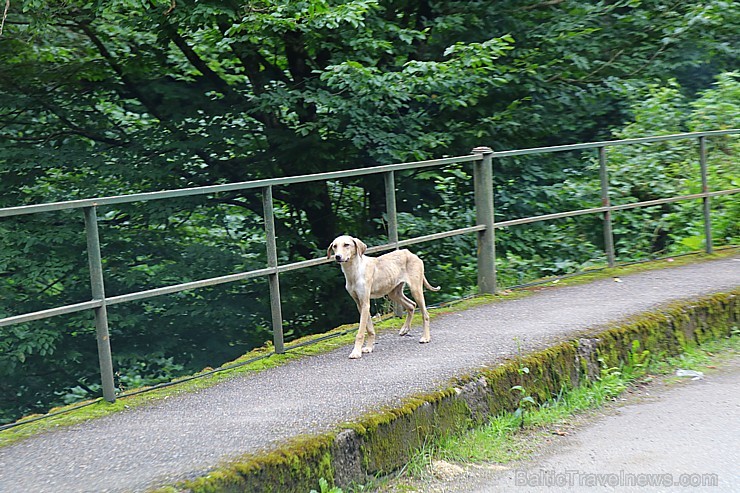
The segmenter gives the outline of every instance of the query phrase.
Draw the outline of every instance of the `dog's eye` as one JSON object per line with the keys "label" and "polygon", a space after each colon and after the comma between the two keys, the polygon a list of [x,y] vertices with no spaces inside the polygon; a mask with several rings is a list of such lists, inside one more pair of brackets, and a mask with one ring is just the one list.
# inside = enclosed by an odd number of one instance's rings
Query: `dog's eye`
{"label": "dog's eye", "polygon": [[349,247],[352,246],[348,243],[345,243],[344,246],[345,247]]}

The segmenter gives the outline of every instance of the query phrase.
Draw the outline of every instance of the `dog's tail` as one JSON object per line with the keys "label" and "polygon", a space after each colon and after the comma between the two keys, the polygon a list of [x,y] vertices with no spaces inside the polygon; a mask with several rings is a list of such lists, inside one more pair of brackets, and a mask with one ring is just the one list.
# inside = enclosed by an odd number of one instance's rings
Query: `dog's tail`
{"label": "dog's tail", "polygon": [[424,286],[428,289],[432,291],[438,291],[442,288],[439,286],[435,287],[431,285],[428,281],[424,275],[423,280]]}

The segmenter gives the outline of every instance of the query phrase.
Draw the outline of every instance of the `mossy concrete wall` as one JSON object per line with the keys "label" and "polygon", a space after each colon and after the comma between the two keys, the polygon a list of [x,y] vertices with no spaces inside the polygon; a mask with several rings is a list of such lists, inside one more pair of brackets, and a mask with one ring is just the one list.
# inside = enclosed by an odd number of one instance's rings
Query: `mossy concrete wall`
{"label": "mossy concrete wall", "polygon": [[402,406],[367,415],[332,432],[310,437],[299,437],[270,452],[247,456],[206,476],[160,490],[174,492],[307,492],[318,487],[319,479],[323,477],[331,484],[345,487],[353,483],[362,483],[371,477],[397,470],[426,442],[440,435],[456,432],[486,421],[489,417],[513,411],[518,407],[521,394],[510,389],[519,384],[537,401],[544,401],[558,394],[563,387],[574,387],[597,377],[603,365],[616,366],[629,362],[645,350],[655,357],[678,354],[686,346],[729,335],[740,319],[740,289],[730,293],[717,294],[702,299],[676,303],[658,311],[641,315],[610,329],[576,338],[541,351],[508,361],[497,367],[455,379],[447,389],[407,399]]}

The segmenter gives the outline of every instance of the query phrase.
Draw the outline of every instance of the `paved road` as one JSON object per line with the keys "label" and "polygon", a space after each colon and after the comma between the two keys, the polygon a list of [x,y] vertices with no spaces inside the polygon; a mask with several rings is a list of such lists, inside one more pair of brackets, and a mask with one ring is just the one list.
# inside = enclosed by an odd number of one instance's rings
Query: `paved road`
{"label": "paved road", "polygon": [[703,380],[687,382],[647,400],[619,408],[618,414],[609,416],[561,441],[543,457],[486,481],[487,485],[461,490],[477,493],[518,491],[523,493],[599,491],[640,492],[740,492],[740,359],[736,359],[725,372],[707,375]]}
{"label": "paved road", "polygon": [[374,408],[398,402],[409,394],[436,389],[457,374],[496,363],[516,354],[518,345],[524,351],[542,348],[588,329],[599,330],[603,325],[669,302],[734,289],[740,285],[740,258],[718,260],[624,277],[619,284],[608,279],[584,285],[545,290],[527,298],[488,305],[436,318],[432,323],[432,344],[418,345],[419,326],[413,329],[410,338],[383,333],[374,353],[356,361],[348,360],[349,347],[327,354],[302,359],[272,370],[228,381],[218,386],[141,408],[35,437],[0,450],[0,492],[32,491],[38,493],[142,491],[146,488],[200,475],[227,459],[267,447],[295,434],[323,431]]}
{"label": "paved road", "polygon": [[686,379],[666,386],[661,380],[628,397],[626,405],[609,406],[598,415],[574,418],[580,422],[564,436],[538,442],[537,450],[532,458],[505,466],[470,466],[464,469],[443,463],[437,464],[436,475],[446,472],[446,479],[438,479],[412,486],[415,490],[427,493],[500,493],[514,491],[522,493],[621,492],[644,493],[667,492],[698,492],[727,493],[740,491],[740,358],[736,354],[732,360],[722,363],[720,370],[709,373],[701,380]]}

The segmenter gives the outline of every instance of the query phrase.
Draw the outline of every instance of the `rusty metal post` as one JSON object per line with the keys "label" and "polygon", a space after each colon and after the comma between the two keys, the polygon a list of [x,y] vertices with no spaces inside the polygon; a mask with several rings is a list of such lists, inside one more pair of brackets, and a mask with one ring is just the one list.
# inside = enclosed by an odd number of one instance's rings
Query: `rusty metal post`
{"label": "rusty metal post", "polygon": [[478,289],[480,293],[495,294],[497,288],[496,269],[494,214],[493,181],[493,150],[488,147],[478,147],[470,151],[474,154],[479,154],[481,158],[473,163],[474,169],[474,190],[476,213],[476,224],[485,226],[484,230],[478,232]]}
{"label": "rusty metal post", "polygon": [[83,208],[87,243],[87,250],[90,272],[92,297],[94,301],[100,301],[101,305],[94,309],[95,326],[103,395],[106,401],[113,403],[116,399],[107,312],[102,263],[96,209],[94,206]]}

